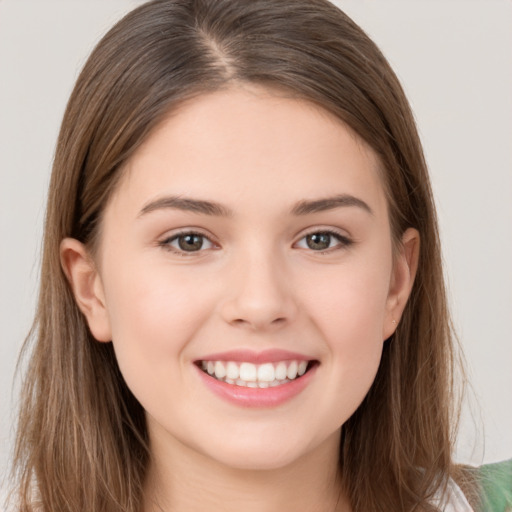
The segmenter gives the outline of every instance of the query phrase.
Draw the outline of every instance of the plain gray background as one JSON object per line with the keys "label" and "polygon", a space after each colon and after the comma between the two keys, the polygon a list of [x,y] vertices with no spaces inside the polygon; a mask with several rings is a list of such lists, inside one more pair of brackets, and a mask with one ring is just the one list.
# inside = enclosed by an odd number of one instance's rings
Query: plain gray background
{"label": "plain gray background", "polygon": [[[377,41],[402,81],[415,112],[431,172],[439,212],[449,290],[456,327],[467,358],[474,397],[466,406],[456,455],[458,460],[475,464],[512,457],[512,29],[512,3],[507,0],[424,0],[378,1],[353,0],[336,2]],[[15,420],[17,386],[13,386],[13,375],[18,351],[30,325],[36,299],[41,233],[47,184],[60,120],[75,78],[95,42],[123,14],[140,3],[134,0],[0,0],[0,390],[0,475],[6,474]]]}

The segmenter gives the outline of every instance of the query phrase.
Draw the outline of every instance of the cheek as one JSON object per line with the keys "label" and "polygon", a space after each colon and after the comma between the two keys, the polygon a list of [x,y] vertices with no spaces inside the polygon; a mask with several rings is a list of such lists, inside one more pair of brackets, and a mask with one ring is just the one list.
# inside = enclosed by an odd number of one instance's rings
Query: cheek
{"label": "cheek", "polygon": [[164,267],[153,265],[134,265],[125,269],[113,268],[109,274],[105,291],[109,316],[111,323],[113,343],[120,369],[130,387],[154,380],[157,375],[169,378],[170,370],[172,364],[175,375],[179,374],[185,348],[194,335],[203,317],[210,311],[207,287],[200,290],[193,286],[190,277],[185,273],[171,273]]}
{"label": "cheek", "polygon": [[383,287],[379,287],[375,281],[367,282],[363,280],[349,283],[346,279],[339,287],[329,293],[329,297],[318,298],[313,309],[317,324],[325,340],[332,359],[347,369],[364,369],[366,362],[370,369],[374,367],[380,356],[383,341],[382,336],[382,327],[385,315],[386,294]]}
{"label": "cheek", "polygon": [[306,307],[315,326],[325,343],[329,378],[333,386],[326,386],[326,392],[323,396],[325,408],[334,403],[335,423],[340,425],[348,419],[362,402],[373,382],[379,366],[383,347],[382,329],[385,320],[391,262],[385,259],[378,264],[363,264],[362,260],[356,265],[351,265],[315,275],[315,286],[307,296]]}
{"label": "cheek", "polygon": [[354,349],[363,349],[366,343],[382,343],[382,327],[385,318],[390,279],[390,258],[384,258],[378,262],[360,260],[350,265],[328,268],[316,272],[313,279],[308,279],[308,283],[303,283],[302,288],[309,291],[304,297],[307,309],[333,350],[339,345],[346,346],[354,344]]}

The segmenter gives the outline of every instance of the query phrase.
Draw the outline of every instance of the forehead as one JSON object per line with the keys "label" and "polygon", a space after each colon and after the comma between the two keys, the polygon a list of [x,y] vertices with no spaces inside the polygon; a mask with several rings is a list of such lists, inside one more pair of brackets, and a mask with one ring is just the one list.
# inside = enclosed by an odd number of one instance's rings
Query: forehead
{"label": "forehead", "polygon": [[377,209],[386,209],[378,159],[373,151],[340,120],[329,112],[307,101],[289,97],[273,90],[250,86],[243,86],[202,95],[181,104],[153,131],[125,166],[123,177],[115,195],[124,196],[135,202],[154,198],[160,194],[187,195],[214,199],[236,207],[258,206],[258,198],[267,205],[274,204],[286,205],[299,199],[320,197],[340,193],[365,195]]}

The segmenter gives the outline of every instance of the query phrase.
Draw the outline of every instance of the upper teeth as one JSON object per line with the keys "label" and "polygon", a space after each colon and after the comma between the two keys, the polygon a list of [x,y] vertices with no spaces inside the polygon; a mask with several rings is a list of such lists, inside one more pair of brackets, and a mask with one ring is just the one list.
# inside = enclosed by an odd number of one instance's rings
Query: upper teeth
{"label": "upper teeth", "polygon": [[287,382],[303,375],[307,369],[308,361],[302,361],[292,360],[273,363],[255,364],[247,362],[219,361],[201,361],[201,367],[209,374],[220,380],[239,385],[251,386],[255,383],[258,385],[277,385],[281,383]]}

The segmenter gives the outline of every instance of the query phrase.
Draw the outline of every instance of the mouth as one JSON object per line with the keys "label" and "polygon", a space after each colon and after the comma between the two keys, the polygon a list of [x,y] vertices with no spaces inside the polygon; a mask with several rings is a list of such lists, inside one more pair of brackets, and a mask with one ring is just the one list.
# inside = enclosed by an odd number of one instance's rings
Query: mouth
{"label": "mouth", "polygon": [[272,388],[281,386],[299,380],[311,370],[315,366],[319,364],[317,360],[297,360],[293,359],[257,364],[245,361],[205,360],[196,361],[195,364],[206,374],[218,381],[234,386],[250,388]]}

